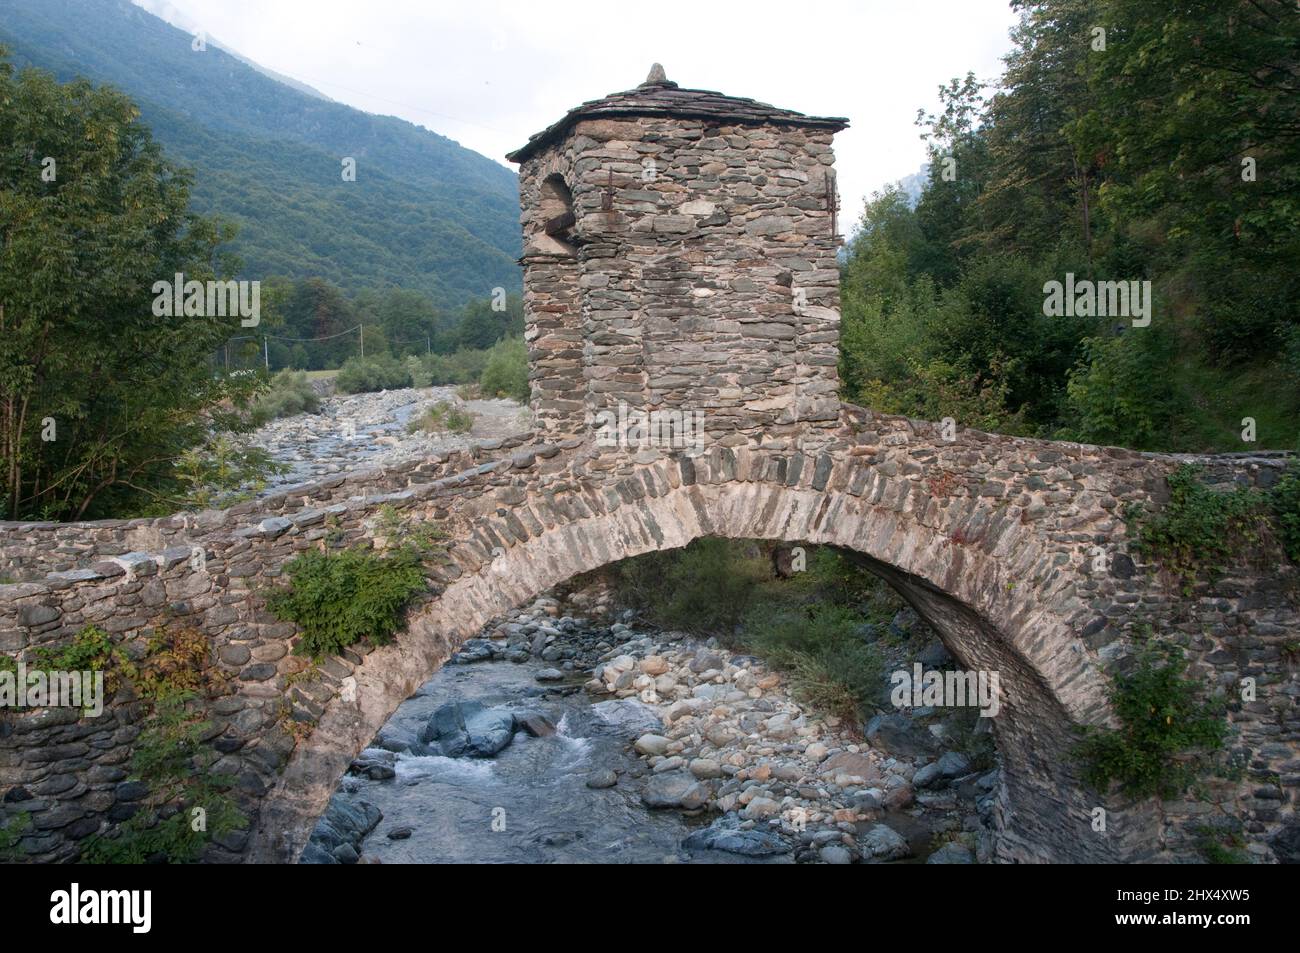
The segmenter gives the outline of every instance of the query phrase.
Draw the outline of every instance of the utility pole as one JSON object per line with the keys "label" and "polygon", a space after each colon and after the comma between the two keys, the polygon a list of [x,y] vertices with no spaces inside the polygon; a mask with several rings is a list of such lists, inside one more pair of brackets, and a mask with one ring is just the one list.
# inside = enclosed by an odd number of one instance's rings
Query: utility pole
{"label": "utility pole", "polygon": [[364,358],[364,324],[359,325],[360,335],[360,355],[363,360]]}
{"label": "utility pole", "polygon": [[266,369],[269,373],[269,351],[268,338],[264,335],[264,361]]}

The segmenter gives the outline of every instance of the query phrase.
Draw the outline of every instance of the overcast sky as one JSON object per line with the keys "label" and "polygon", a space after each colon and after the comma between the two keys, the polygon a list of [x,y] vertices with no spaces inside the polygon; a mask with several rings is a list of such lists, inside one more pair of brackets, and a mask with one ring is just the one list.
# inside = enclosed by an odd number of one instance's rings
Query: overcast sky
{"label": "overcast sky", "polygon": [[1015,18],[1006,0],[833,0],[814,4],[797,0],[611,2],[508,0],[134,0],[139,5],[188,30],[199,29],[264,66],[309,84],[332,98],[366,111],[401,116],[497,160],[578,103],[638,85],[656,60],[664,65],[668,78],[685,87],[712,89],[812,114],[849,117],[851,127],[836,136],[837,165],[846,223],[858,219],[864,195],[918,170],[926,155],[914,124],[917,109],[937,106],[936,87],[969,70],[986,81],[997,78]]}

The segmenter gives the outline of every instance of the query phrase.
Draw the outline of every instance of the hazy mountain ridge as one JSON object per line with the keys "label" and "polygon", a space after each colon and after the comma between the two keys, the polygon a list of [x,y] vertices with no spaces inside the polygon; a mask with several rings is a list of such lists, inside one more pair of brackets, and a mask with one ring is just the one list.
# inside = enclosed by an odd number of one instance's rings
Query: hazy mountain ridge
{"label": "hazy mountain ridge", "polygon": [[[196,170],[195,207],[225,215],[241,225],[235,246],[251,278],[279,272],[295,276],[321,275],[350,289],[394,284],[419,289],[450,305],[488,294],[493,286],[519,288],[517,179],[509,169],[405,120],[368,114],[281,83],[211,43],[201,53],[191,49],[192,36],[124,0],[0,0],[0,45],[7,46],[16,65],[35,65],[66,80],[79,76],[118,87],[132,97],[171,158]],[[357,159],[357,182],[342,181],[341,158]]]}

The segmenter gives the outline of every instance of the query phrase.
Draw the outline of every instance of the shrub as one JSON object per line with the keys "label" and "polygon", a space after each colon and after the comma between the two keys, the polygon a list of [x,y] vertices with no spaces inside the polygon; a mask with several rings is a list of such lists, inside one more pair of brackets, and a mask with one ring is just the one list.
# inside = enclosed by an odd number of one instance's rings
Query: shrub
{"label": "shrub", "polygon": [[432,386],[432,374],[426,363],[419,355],[408,355],[403,360],[403,364],[411,380],[411,386],[418,388],[426,388]]}
{"label": "shrub", "polygon": [[406,366],[399,360],[387,355],[377,357],[351,358],[345,362],[336,379],[336,387],[340,393],[349,394],[386,390],[411,386],[412,381]]}
{"label": "shrub", "polygon": [[56,648],[43,646],[31,650],[31,661],[33,666],[47,670],[68,672],[81,671],[104,672],[106,693],[111,696],[117,691],[123,675],[129,677],[134,674],[134,667],[125,652],[113,644],[112,637],[102,629],[92,624],[87,624],[80,629],[68,645]]}
{"label": "shrub", "polygon": [[1292,463],[1286,474],[1274,489],[1271,500],[1275,518],[1278,524],[1282,544],[1288,556],[1293,562],[1300,563],[1300,463]]}
{"label": "shrub", "polygon": [[449,354],[438,354],[428,355],[420,359],[424,374],[421,379],[429,382],[420,386],[475,385],[488,361],[489,350],[479,350],[462,349]]}
{"label": "shrub", "polygon": [[30,826],[30,814],[26,812],[20,812],[0,825],[0,862],[16,862],[21,856],[19,845],[22,838]]}
{"label": "shrub", "polygon": [[740,641],[742,647],[761,656],[777,669],[788,673],[796,697],[818,709],[855,721],[879,693],[882,683],[883,661],[877,649],[860,637],[861,617],[857,611],[849,607],[820,603],[793,605],[763,601],[753,606],[741,630]]}
{"label": "shrub", "polygon": [[759,555],[747,553],[740,544],[720,538],[703,538],[680,550],[652,553],[618,564],[615,584],[624,600],[644,611],[658,624],[703,634],[728,633],[743,620],[759,583],[769,575],[768,563]]}
{"label": "shrub", "polygon": [[475,415],[446,401],[440,401],[426,408],[421,414],[410,421],[407,428],[408,432],[451,433],[461,434],[470,432],[473,426]]}
{"label": "shrub", "polygon": [[1220,575],[1228,563],[1256,546],[1267,531],[1267,510],[1263,496],[1243,487],[1227,491],[1214,490],[1199,481],[1199,467],[1184,465],[1169,476],[1170,500],[1154,515],[1132,505],[1124,511],[1131,532],[1136,531],[1134,550],[1158,561],[1182,581],[1184,593],[1190,593],[1199,571],[1205,570],[1212,579]]}
{"label": "shrub", "polygon": [[[146,783],[148,792],[136,814],[107,833],[92,835],[83,846],[80,860],[91,863],[185,863],[197,861],[209,841],[241,827],[247,822],[227,793],[234,779],[212,770],[220,755],[204,743],[214,733],[199,704],[204,697],[217,694],[225,677],[211,665],[211,647],[207,636],[195,627],[157,629],[139,660],[133,662],[112,645],[108,635],[84,629],[73,644],[62,651],[90,664],[111,658],[115,667],[131,681],[148,712],[141,722],[131,761],[131,776]],[[195,809],[202,809],[205,823],[194,829]]]}
{"label": "shrub", "polygon": [[143,510],[143,515],[170,515],[178,508],[191,510],[230,505],[252,497],[263,489],[269,476],[288,472],[289,466],[276,460],[264,449],[219,433],[200,446],[190,448],[179,454],[173,465],[176,485],[181,492],[171,496],[160,497]]}
{"label": "shrub", "polygon": [[[138,813],[109,833],[89,837],[81,850],[81,862],[102,864],[187,863],[197,861],[209,840],[238,829],[247,822],[227,793],[234,779],[210,770],[219,756],[202,742],[213,726],[189,705],[187,695],[171,695],[146,718],[136,742],[131,764],[133,776],[147,784],[150,790]],[[202,810],[205,824],[196,830],[193,811]]]}
{"label": "shrub", "polygon": [[1201,682],[1185,677],[1186,663],[1179,648],[1146,645],[1139,650],[1133,670],[1114,679],[1109,696],[1121,725],[1118,729],[1089,728],[1075,751],[1083,764],[1083,780],[1101,793],[1117,781],[1125,793],[1139,797],[1177,797],[1188,787],[1208,753],[1221,749],[1227,728],[1223,698],[1201,701]]}
{"label": "shrub", "polygon": [[272,378],[269,389],[254,401],[249,412],[251,422],[256,426],[261,426],[271,420],[302,413],[314,413],[319,409],[320,399],[304,371],[286,370],[278,371]]}
{"label": "shrub", "polygon": [[527,348],[522,338],[505,338],[489,349],[486,363],[479,381],[482,392],[489,396],[509,397],[524,404],[529,400],[529,393]]}
{"label": "shrub", "polygon": [[414,547],[405,545],[384,556],[360,547],[337,552],[307,551],[289,561],[284,568],[291,586],[271,593],[267,600],[268,608],[281,619],[294,622],[302,629],[302,637],[294,652],[317,659],[338,653],[359,641],[385,645],[403,625],[405,611],[412,598],[426,587],[420,551]]}

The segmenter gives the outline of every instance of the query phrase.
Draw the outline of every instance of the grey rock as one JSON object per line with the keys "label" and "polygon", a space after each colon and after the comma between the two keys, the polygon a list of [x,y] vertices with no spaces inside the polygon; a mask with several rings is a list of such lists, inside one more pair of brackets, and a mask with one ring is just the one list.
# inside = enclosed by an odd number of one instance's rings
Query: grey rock
{"label": "grey rock", "polygon": [[963,845],[950,841],[931,854],[926,860],[926,864],[972,864],[976,861],[973,853]]}
{"label": "grey rock", "polygon": [[654,808],[680,808],[689,810],[698,809],[708,802],[710,791],[707,785],[698,781],[687,772],[678,770],[654,775],[647,783],[641,798],[647,806]]}
{"label": "grey rock", "polygon": [[863,835],[859,836],[859,843],[864,859],[883,861],[902,859],[911,855],[911,850],[906,840],[891,828],[884,824],[876,824]]}
{"label": "grey rock", "polygon": [[752,828],[743,828],[741,818],[734,813],[728,813],[719,818],[707,827],[691,834],[681,844],[687,850],[715,850],[747,856],[758,857],[789,853],[794,846],[774,832]]}
{"label": "grey rock", "polygon": [[829,864],[840,865],[852,864],[852,856],[849,850],[841,844],[828,844],[820,849],[819,856],[822,861]]}
{"label": "grey rock", "polygon": [[618,777],[615,771],[611,769],[602,769],[593,772],[586,778],[586,787],[593,789],[605,789],[610,788],[616,785],[618,781]]}
{"label": "grey rock", "polygon": [[505,709],[485,708],[480,702],[449,702],[436,710],[430,718],[421,739],[426,744],[436,744],[439,751],[447,757],[492,757],[510,744],[515,730],[515,721],[512,713]]}

